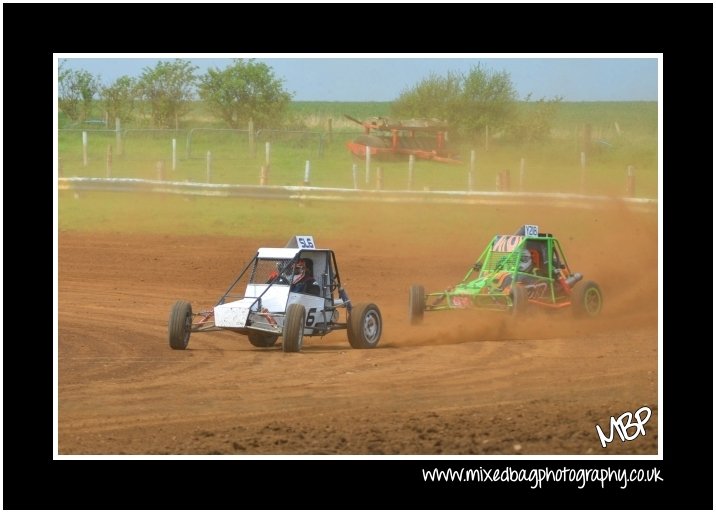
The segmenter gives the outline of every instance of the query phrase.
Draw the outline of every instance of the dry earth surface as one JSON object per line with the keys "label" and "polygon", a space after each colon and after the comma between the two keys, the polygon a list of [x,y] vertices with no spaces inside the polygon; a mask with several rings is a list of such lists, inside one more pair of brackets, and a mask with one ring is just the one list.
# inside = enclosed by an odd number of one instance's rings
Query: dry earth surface
{"label": "dry earth surface", "polygon": [[[559,237],[572,268],[599,282],[606,300],[602,317],[593,321],[575,321],[566,313],[534,312],[528,320],[512,321],[498,313],[469,311],[428,312],[422,326],[410,326],[407,317],[408,286],[420,282],[429,290],[441,290],[459,281],[494,232],[454,233],[426,222],[423,241],[387,221],[397,206],[365,207],[366,228],[363,233],[314,234],[319,245],[335,250],[346,290],[354,301],[376,302],[382,312],[385,328],[378,349],[351,350],[344,331],[305,340],[302,353],[283,354],[280,345],[266,350],[253,347],[244,336],[226,332],[193,334],[187,351],[170,350],[166,336],[170,307],[176,299],[190,300],[195,310],[213,305],[259,246],[281,246],[296,229],[288,225],[282,240],[255,240],[238,237],[59,232],[58,433],[59,455],[654,455],[658,452],[658,396],[657,215],[605,208],[593,213],[564,211],[542,212],[536,222]],[[617,438],[603,449],[594,426],[608,428],[610,418],[644,406],[653,410],[644,435],[625,443]],[[560,232],[559,220],[569,215],[585,218],[580,236]],[[535,223],[534,212],[512,211],[513,218]],[[643,268],[641,276],[628,271]]]}

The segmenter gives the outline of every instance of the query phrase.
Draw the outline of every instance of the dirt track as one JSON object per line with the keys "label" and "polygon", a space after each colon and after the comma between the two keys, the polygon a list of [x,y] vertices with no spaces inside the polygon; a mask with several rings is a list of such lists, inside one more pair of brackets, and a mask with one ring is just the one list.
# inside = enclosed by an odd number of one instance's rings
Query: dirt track
{"label": "dirt track", "polygon": [[[193,334],[187,351],[171,351],[167,341],[167,321],[171,304],[178,299],[190,300],[195,309],[213,305],[258,246],[284,245],[285,240],[250,240],[233,237],[59,233],[59,454],[338,455],[606,455],[657,454],[658,433],[657,352],[657,230],[655,214],[631,214],[620,210],[567,214],[584,218],[585,237],[560,232],[558,221],[566,212],[542,213],[551,226],[544,227],[559,237],[572,267],[600,283],[606,300],[603,316],[597,321],[574,321],[567,315],[538,312],[528,321],[513,324],[497,313],[464,312],[427,312],[423,326],[413,327],[407,322],[407,293],[410,283],[420,282],[429,290],[440,290],[458,282],[493,233],[458,234],[425,225],[425,239],[416,240],[413,232],[382,223],[396,207],[382,206],[366,210],[368,228],[358,240],[347,233],[315,234],[318,244],[335,250],[344,284],[353,300],[376,302],[384,318],[384,334],[376,350],[352,350],[343,331],[305,340],[302,354],[284,354],[280,348],[256,349],[242,336],[227,332]],[[603,450],[594,427],[608,428],[610,418],[644,406],[653,410],[644,435],[625,443],[617,438]],[[640,277],[628,272],[633,268],[645,269]],[[510,214],[525,223],[522,211]],[[296,229],[287,226],[287,239]]]}

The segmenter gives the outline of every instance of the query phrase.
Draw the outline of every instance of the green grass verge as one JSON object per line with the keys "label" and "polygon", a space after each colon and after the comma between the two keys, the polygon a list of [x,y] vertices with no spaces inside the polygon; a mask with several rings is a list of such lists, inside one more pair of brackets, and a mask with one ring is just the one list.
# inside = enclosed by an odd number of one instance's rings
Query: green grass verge
{"label": "green grass verge", "polygon": [[[233,235],[243,237],[287,237],[294,233],[303,232],[307,233],[324,232],[334,228],[337,224],[348,225],[355,212],[340,205],[323,203],[306,205],[290,201],[245,199],[241,198],[213,198],[145,193],[138,194],[119,192],[84,192],[60,191],[58,197],[58,224],[60,230],[96,232],[147,233],[190,235]],[[290,227],[292,234],[286,234],[286,227]]]}
{"label": "green grass verge", "polygon": [[[58,220],[60,231],[73,231],[106,233],[196,235],[221,235],[281,242],[298,233],[314,235],[319,240],[348,240],[369,235],[388,237],[392,234],[395,240],[410,241],[416,247],[428,247],[442,242],[431,237],[446,230],[452,234],[461,233],[468,237],[477,237],[480,241],[497,233],[511,233],[524,223],[536,223],[548,230],[558,229],[561,233],[579,234],[602,215],[601,209],[583,209],[569,210],[547,207],[531,208],[528,201],[524,205],[510,206],[454,205],[444,204],[405,204],[350,202],[275,200],[236,198],[216,198],[148,193],[59,191]],[[383,250],[391,251],[389,237]],[[654,213],[637,214],[653,219]],[[527,212],[531,219],[524,219]]]}

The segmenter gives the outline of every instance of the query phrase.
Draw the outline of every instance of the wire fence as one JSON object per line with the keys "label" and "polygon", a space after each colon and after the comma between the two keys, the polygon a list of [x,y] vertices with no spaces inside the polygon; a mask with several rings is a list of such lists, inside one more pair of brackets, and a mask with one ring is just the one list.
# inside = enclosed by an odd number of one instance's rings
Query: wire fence
{"label": "wire fence", "polygon": [[[328,163],[325,157],[334,158],[325,132],[290,130],[262,130],[199,128],[185,130],[165,129],[131,129],[122,130],[98,129],[62,129],[58,131],[58,156],[61,176],[112,177],[151,179],[168,179],[220,183],[257,183],[263,171],[270,170],[271,178],[275,181],[292,183],[303,177],[307,160],[317,172]],[[342,145],[335,144],[333,154],[345,157]]]}
{"label": "wire fence", "polygon": [[630,161],[619,162],[609,156],[575,152],[573,145],[552,142],[552,146],[529,150],[526,157],[494,142],[488,150],[473,150],[469,144],[463,146],[460,164],[446,164],[404,156],[382,160],[352,155],[346,144],[363,134],[362,130],[334,132],[299,130],[203,128],[177,129],[126,128],[122,130],[69,128],[58,130],[58,176],[63,177],[117,178],[222,184],[296,186],[407,191],[467,191],[557,192],[628,197],[657,197],[657,174],[647,169],[648,175]]}

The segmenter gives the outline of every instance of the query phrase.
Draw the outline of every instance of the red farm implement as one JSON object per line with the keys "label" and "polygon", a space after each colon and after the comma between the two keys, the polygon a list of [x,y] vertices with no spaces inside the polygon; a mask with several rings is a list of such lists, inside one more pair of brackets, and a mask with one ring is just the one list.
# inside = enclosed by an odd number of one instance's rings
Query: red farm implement
{"label": "red farm implement", "polygon": [[346,144],[348,148],[356,157],[364,158],[369,150],[372,158],[393,158],[403,155],[413,155],[417,158],[455,164],[462,163],[458,156],[450,152],[447,142],[447,125],[439,120],[429,119],[416,119],[397,121],[382,117],[375,117],[360,121],[345,114],[346,118],[364,127],[364,133]]}

